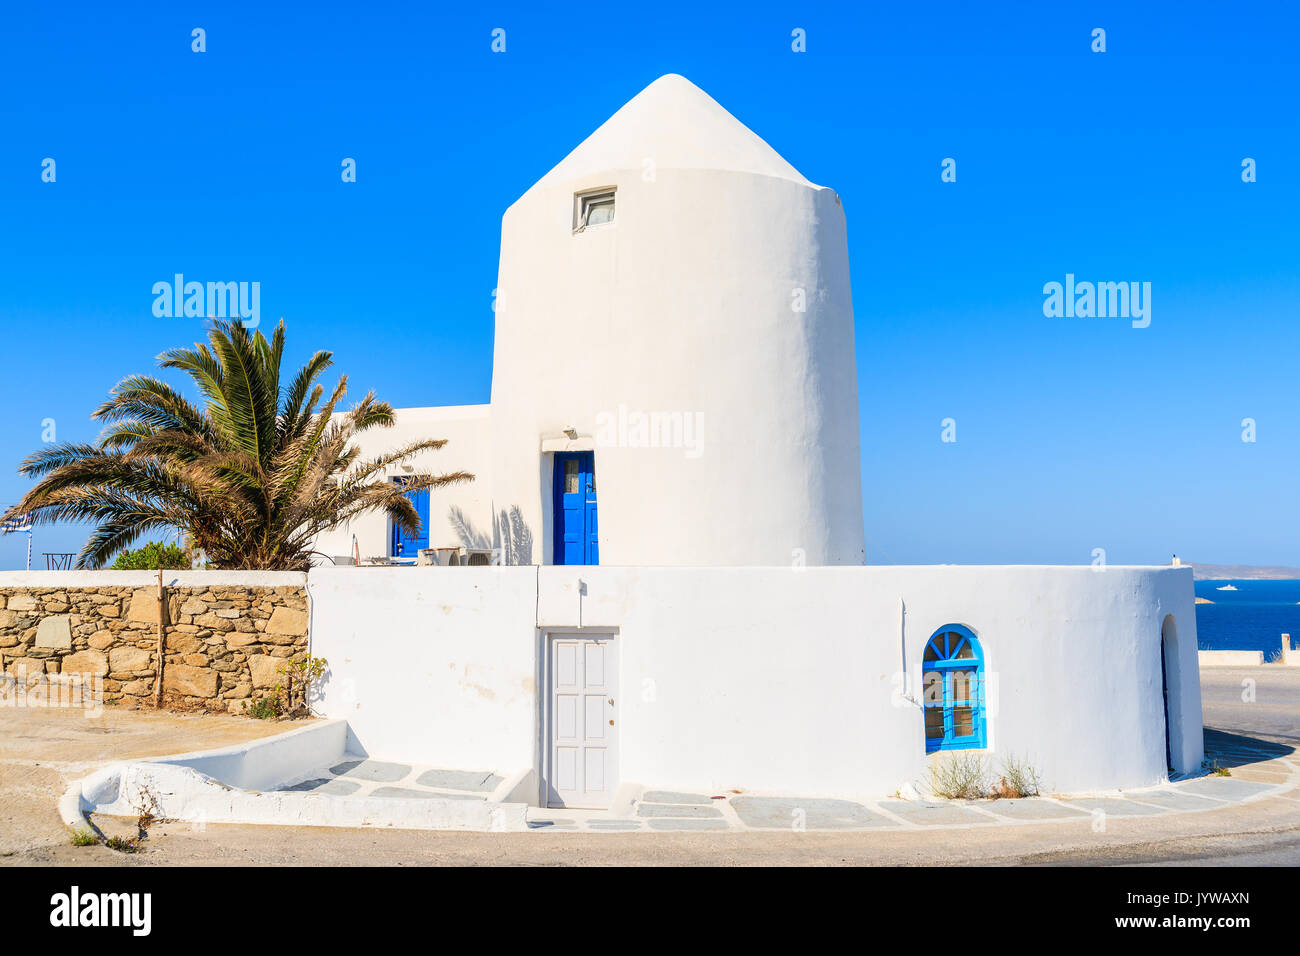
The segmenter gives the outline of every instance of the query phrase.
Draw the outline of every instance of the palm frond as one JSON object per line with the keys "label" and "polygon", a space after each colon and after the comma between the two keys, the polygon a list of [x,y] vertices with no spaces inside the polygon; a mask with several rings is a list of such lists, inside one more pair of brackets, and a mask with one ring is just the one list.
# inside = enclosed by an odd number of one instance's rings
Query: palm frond
{"label": "palm frond", "polygon": [[370,393],[344,414],[336,411],[347,390],[344,375],[322,406],[321,376],[333,363],[329,352],[317,351],[282,390],[278,378],[286,340],[282,321],[269,340],[232,319],[212,324],[207,343],[160,354],[159,367],[184,371],[193,380],[204,402],[197,405],[162,380],[141,374],[123,379],[93,415],[107,425],[97,442],[53,444],[28,456],[19,472],[39,481],[5,516],[27,515],[38,524],[89,520],[96,526],[78,557],[78,567],[98,567],[145,534],[161,527],[180,530],[220,568],[301,569],[309,565],[313,540],[321,532],[370,511],[380,511],[409,532],[418,531],[419,519],[408,494],[473,480],[468,472],[410,474],[400,485],[386,479],[391,469],[446,445],[442,439],[420,439],[364,461],[353,439],[359,432],[394,424],[394,410]]}

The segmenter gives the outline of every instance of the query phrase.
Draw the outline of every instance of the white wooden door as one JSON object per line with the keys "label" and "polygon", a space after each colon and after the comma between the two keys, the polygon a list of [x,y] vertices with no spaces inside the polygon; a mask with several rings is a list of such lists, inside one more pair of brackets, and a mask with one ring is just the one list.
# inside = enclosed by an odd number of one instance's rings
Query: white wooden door
{"label": "white wooden door", "polygon": [[547,806],[601,808],[608,806],[618,785],[616,700],[617,678],[617,649],[613,637],[594,638],[559,635],[550,637],[549,657],[548,759],[545,786]]}

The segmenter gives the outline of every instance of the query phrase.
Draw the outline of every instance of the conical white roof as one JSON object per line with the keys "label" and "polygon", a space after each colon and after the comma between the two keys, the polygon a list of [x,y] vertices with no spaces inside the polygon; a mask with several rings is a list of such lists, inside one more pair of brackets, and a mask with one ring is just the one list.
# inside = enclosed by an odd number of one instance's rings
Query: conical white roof
{"label": "conical white roof", "polygon": [[814,186],[763,140],[745,126],[704,91],[679,74],[665,74],[643,89],[539,181],[538,186],[577,180],[599,173],[621,170],[643,170],[645,159],[653,160],[656,169],[704,169],[746,172],[789,180],[803,185]]}

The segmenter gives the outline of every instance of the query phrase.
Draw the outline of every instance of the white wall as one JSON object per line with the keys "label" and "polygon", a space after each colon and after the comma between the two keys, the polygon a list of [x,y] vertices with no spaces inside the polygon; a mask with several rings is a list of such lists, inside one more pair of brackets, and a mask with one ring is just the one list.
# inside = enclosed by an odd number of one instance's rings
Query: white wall
{"label": "white wall", "polygon": [[[493,515],[491,507],[491,417],[488,405],[397,409],[394,427],[373,429],[355,438],[364,461],[419,440],[446,439],[447,445],[436,451],[420,453],[409,461],[415,471],[441,474],[464,471],[475,475],[475,481],[430,491],[429,537],[431,547],[469,546],[474,547],[493,547]],[[386,515],[371,511],[320,536],[314,549],[327,557],[352,555],[352,535],[356,535],[362,559],[390,554],[391,524]],[[399,466],[390,470],[389,478],[406,474]]]}
{"label": "white wall", "polygon": [[[809,565],[860,564],[864,560],[854,331],[844,213],[835,191],[809,183],[710,97],[681,77],[668,76],[643,91],[506,211],[503,221],[493,379],[493,498],[496,511],[517,509],[539,548],[536,563],[552,562],[551,456],[540,453],[542,443],[571,426],[595,448],[601,564],[635,566],[790,566],[799,552]],[[636,447],[602,431],[602,414],[617,419],[621,408],[634,414],[679,413],[700,424],[698,455],[683,447]],[[572,232],[575,192],[616,186],[616,221],[578,234]],[[806,311],[794,311],[794,290],[806,292]],[[645,178],[645,159],[654,162],[654,178]]]}
{"label": "white wall", "polygon": [[[66,571],[22,571],[0,572],[0,588],[43,588],[122,587],[143,588],[157,585],[157,570],[130,571],[96,570],[70,570]],[[301,587],[307,584],[307,574],[300,572],[218,570],[188,571],[164,570],[163,580],[166,587],[203,588],[216,586],[253,587]]]}
{"label": "white wall", "polygon": [[268,790],[341,761],[346,751],[348,728],[345,720],[315,722],[285,733],[213,750],[193,752],[157,758],[150,762],[188,767],[228,785],[249,790]]}
{"label": "white wall", "polygon": [[620,768],[622,780],[657,786],[770,790],[801,794],[882,795],[924,778],[925,762],[921,711],[898,697],[904,663],[916,682],[924,642],[943,624],[964,623],[981,637],[989,676],[989,747],[996,759],[1011,753],[1035,763],[1056,791],[1081,791],[1153,784],[1165,777],[1160,664],[1161,623],[1169,613],[1177,619],[1181,670],[1177,769],[1196,769],[1203,756],[1191,569],[1004,567],[942,566],[784,569],[612,568],[342,569],[311,573],[314,652],[329,657],[335,682],[352,681],[357,700],[349,704],[345,686],[330,686],[324,713],[352,721],[360,743],[377,754],[454,767],[511,771],[535,765],[539,738],[536,681],[540,635],[548,628],[617,628],[620,645]]}
{"label": "white wall", "polygon": [[407,759],[451,769],[512,771],[534,766],[536,750],[536,568],[479,568],[401,567],[397,568],[319,568],[309,573],[311,654],[329,661],[329,678],[317,710],[327,716],[347,719],[351,730],[350,750],[382,758]]}
{"label": "white wall", "polygon": [[[419,436],[451,439],[432,465],[439,470],[465,468],[480,476],[473,487],[432,494],[430,545],[470,543],[501,548],[506,564],[550,564],[553,558],[552,450],[542,450],[571,427],[579,436],[568,448],[595,451],[601,564],[634,566],[860,565],[864,559],[854,327],[844,209],[836,192],[808,181],[725,109],[684,78],[669,74],[638,94],[507,210],[503,218],[490,418],[485,407],[398,410],[398,427],[363,436],[366,452]],[[388,521],[372,514],[321,537],[316,548],[327,555],[349,555],[354,533],[363,557],[388,554]],[[608,186],[617,188],[615,222],[574,234],[574,193]],[[662,416],[691,430],[668,436],[669,447],[644,447],[632,429],[637,416]],[[459,507],[469,524],[447,519],[450,507]],[[607,427],[626,420],[627,431]]]}

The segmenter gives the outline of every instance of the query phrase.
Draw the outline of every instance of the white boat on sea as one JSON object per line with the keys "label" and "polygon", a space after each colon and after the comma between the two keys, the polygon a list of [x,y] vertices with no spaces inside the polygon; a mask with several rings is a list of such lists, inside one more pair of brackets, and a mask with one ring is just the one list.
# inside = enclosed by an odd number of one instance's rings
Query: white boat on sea
{"label": "white boat on sea", "polygon": [[1216,588],[1216,590],[1221,591],[1236,591],[1239,589],[1230,584],[1220,587]]}

